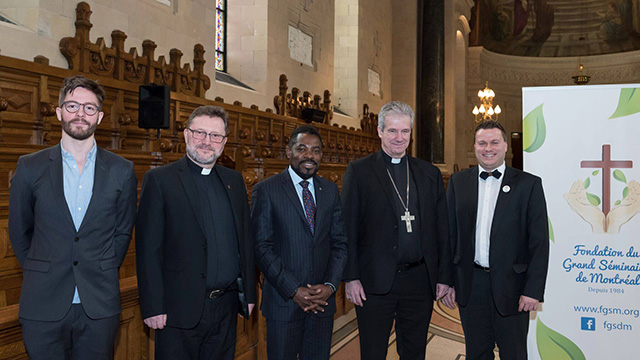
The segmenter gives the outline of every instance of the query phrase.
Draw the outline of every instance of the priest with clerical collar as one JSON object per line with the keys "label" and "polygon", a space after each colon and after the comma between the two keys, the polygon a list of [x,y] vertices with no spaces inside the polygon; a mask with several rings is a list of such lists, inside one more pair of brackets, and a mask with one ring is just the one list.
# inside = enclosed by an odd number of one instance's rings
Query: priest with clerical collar
{"label": "priest with clerical collar", "polygon": [[[452,280],[450,273],[451,256],[448,235],[448,220],[444,187],[440,170],[426,161],[407,155],[415,114],[409,105],[395,100],[383,106],[379,114],[378,134],[381,140],[381,151],[353,162],[348,166],[343,183],[342,196],[348,239],[348,258],[344,276],[347,299],[355,304],[361,340],[361,359],[386,359],[388,339],[394,319],[396,324],[398,354],[403,358],[425,358],[427,334],[434,301],[442,299],[449,293]],[[452,302],[445,305],[453,306]]]}

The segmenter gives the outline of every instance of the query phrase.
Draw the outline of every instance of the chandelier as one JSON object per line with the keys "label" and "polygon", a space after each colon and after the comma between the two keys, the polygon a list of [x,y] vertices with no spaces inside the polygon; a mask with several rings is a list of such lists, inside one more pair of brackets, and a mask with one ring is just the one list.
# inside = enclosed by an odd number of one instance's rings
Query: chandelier
{"label": "chandelier", "polygon": [[488,87],[488,81],[487,81],[484,89],[478,91],[478,96],[480,99],[480,105],[478,108],[477,104],[472,111],[472,114],[474,114],[476,123],[479,123],[483,121],[489,121],[494,120],[494,114],[496,122],[499,115],[502,111],[499,105],[493,106],[493,99],[495,96],[495,92]]}

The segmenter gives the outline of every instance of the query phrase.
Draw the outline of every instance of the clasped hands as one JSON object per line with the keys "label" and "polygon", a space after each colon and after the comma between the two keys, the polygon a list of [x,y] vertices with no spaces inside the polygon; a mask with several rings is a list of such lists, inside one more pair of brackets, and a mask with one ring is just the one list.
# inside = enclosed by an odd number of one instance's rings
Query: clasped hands
{"label": "clasped hands", "polygon": [[312,285],[308,283],[306,287],[299,287],[294,296],[293,297],[293,301],[302,309],[306,312],[313,312],[315,315],[319,312],[324,312],[324,306],[328,305],[327,299],[332,295],[333,291],[329,285],[322,284]]}
{"label": "clasped hands", "polygon": [[[364,301],[366,301],[366,296],[362,285],[359,280],[353,280],[346,283],[346,298],[357,306],[363,306]],[[437,283],[436,301],[442,301],[443,305],[455,310],[455,291],[453,287],[445,284]]]}

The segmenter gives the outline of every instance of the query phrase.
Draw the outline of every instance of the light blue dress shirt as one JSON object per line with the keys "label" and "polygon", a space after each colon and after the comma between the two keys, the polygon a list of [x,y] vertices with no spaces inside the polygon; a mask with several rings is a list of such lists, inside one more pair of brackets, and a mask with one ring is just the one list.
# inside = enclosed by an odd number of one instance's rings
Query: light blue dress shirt
{"label": "light blue dress shirt", "polygon": [[[61,142],[60,144],[62,155],[64,195],[77,232],[82,223],[92,196],[95,172],[95,166],[97,147],[94,139],[94,145],[88,153],[86,159],[84,167],[80,173],[77,163],[72,154],[66,151]],[[77,304],[81,302],[78,291],[76,286],[72,303]]]}

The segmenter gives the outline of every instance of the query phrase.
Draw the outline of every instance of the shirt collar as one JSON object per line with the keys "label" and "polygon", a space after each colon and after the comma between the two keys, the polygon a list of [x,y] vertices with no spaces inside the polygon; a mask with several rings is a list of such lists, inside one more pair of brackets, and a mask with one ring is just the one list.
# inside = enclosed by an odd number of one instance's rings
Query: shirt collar
{"label": "shirt collar", "polygon": [[[301,178],[292,168],[291,166],[288,166],[288,171],[294,185],[296,185],[300,183],[302,181],[304,181],[305,179]],[[313,186],[313,176],[306,180],[307,181],[309,182],[310,186]]]}
{"label": "shirt collar", "polygon": [[205,176],[209,175],[212,172],[213,168],[204,168],[195,163],[191,158],[185,155],[185,157],[187,157],[188,161],[189,167],[194,173],[199,174]]}
{"label": "shirt collar", "polygon": [[[97,149],[97,145],[95,139],[94,139],[92,148],[90,150],[87,154],[85,159],[86,161],[91,162],[95,161],[96,157]],[[63,145],[60,141],[61,154],[63,158],[68,160],[70,159],[74,159],[73,154],[65,150]]]}
{"label": "shirt collar", "polygon": [[[381,150],[386,163],[388,164],[392,164],[397,165],[405,161],[407,154],[405,153],[401,158],[397,159],[395,159],[390,156],[383,150]],[[394,164],[394,160],[398,162],[396,162]]]}

